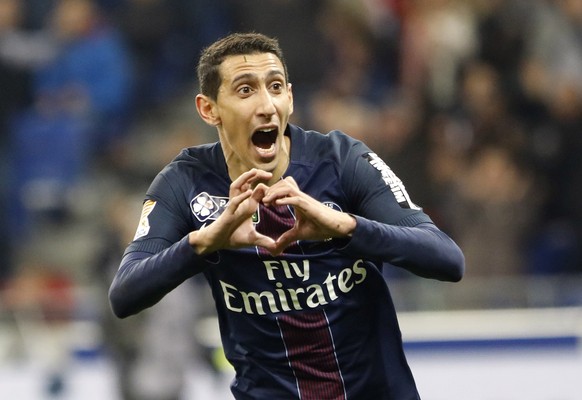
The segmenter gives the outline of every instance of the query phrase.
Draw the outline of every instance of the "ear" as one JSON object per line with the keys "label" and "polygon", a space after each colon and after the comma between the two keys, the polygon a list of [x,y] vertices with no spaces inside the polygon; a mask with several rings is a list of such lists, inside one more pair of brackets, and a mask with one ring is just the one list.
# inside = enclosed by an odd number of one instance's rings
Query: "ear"
{"label": "ear", "polygon": [[196,107],[199,114],[202,119],[208,124],[212,126],[216,126],[220,124],[220,119],[218,115],[217,116],[216,103],[212,99],[207,96],[200,94],[198,94],[195,99],[196,103]]}
{"label": "ear", "polygon": [[294,109],[293,101],[292,84],[290,83],[288,83],[288,87],[289,105],[289,115],[291,115],[293,113]]}

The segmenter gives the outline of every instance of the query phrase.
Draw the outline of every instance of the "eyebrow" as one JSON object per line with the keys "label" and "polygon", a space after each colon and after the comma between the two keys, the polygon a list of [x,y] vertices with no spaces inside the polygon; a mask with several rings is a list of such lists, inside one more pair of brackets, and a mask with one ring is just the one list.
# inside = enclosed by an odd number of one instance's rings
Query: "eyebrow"
{"label": "eyebrow", "polygon": [[[235,77],[232,82],[232,85],[235,86],[241,81],[253,80],[257,78],[257,74],[255,73],[244,73]],[[280,76],[284,78],[286,76],[285,75],[282,70],[276,69],[275,69],[268,71],[267,78],[271,78],[275,76]]]}

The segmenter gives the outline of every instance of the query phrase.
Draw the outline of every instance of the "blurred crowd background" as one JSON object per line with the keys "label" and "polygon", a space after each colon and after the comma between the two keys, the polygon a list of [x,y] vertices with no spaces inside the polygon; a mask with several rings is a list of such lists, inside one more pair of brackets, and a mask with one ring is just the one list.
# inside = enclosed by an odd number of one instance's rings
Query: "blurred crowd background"
{"label": "blurred crowd background", "polygon": [[[96,322],[121,371],[129,371],[144,354],[136,340],[155,342],[156,333],[148,334],[148,323],[176,334],[177,328],[213,311],[203,285],[178,295],[185,296],[166,309],[166,322],[148,322],[149,314],[120,322],[112,319],[105,294],[125,247],[135,232],[145,190],[157,172],[184,147],[217,140],[216,133],[198,120],[193,99],[197,91],[195,68],[200,49],[217,38],[232,31],[257,31],[278,37],[285,52],[295,99],[293,123],[323,132],[336,128],[365,141],[403,180],[412,198],[463,248],[467,263],[466,279],[454,285],[423,281],[405,272],[391,269],[386,272],[400,310],[570,306],[582,304],[582,51],[582,1],[573,0],[0,0],[0,298],[1,324],[9,324],[19,315],[40,315],[45,323],[75,319]],[[176,339],[172,368],[188,354]],[[60,381],[55,378],[51,386],[57,394]]]}

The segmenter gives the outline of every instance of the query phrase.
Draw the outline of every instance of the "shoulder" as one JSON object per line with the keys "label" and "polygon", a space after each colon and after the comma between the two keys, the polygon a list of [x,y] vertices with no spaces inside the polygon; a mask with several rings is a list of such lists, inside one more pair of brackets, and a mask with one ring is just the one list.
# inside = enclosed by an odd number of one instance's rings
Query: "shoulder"
{"label": "shoulder", "polygon": [[221,176],[228,176],[219,143],[211,143],[182,149],[179,154],[160,171],[155,178],[150,187],[150,192],[155,192],[166,191],[171,188],[171,191],[184,190],[190,190],[195,183],[201,184],[207,181],[212,181]]}
{"label": "shoulder", "polygon": [[161,174],[182,174],[186,172],[211,170],[218,171],[221,164],[221,155],[222,155],[219,143],[205,144],[182,149],[176,157],[162,169]]}
{"label": "shoulder", "polygon": [[306,158],[327,156],[328,157],[344,157],[355,149],[362,148],[366,146],[360,141],[339,130],[335,130],[325,133],[312,130],[306,130],[294,125],[290,125],[290,132],[292,140],[292,144],[293,148],[300,157]]}
{"label": "shoulder", "polygon": [[308,130],[303,128],[296,125],[289,124],[289,129],[293,138],[298,136],[303,138],[306,142],[321,143],[330,143],[334,142],[341,143],[347,142],[352,143],[359,141],[340,130],[333,130],[326,133],[322,133],[314,130]]}

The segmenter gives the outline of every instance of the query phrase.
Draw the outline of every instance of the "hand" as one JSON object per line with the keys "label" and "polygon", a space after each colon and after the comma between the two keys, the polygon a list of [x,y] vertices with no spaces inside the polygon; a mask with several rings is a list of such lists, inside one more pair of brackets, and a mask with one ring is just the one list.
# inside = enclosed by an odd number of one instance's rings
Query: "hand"
{"label": "hand", "polygon": [[229,202],[224,212],[211,224],[189,234],[189,242],[196,250],[199,255],[206,254],[222,249],[237,248],[251,246],[261,246],[271,252],[276,250],[275,240],[256,231],[252,221],[252,216],[257,210],[264,194],[263,190],[253,190],[252,187],[260,181],[266,181],[271,178],[272,174],[255,168],[242,174],[231,184],[229,192]]}
{"label": "hand", "polygon": [[260,183],[253,192],[259,192],[258,198],[262,198],[262,202],[267,206],[272,205],[290,205],[294,207],[296,220],[295,225],[277,239],[274,251],[267,249],[274,255],[279,254],[291,243],[298,240],[324,240],[329,238],[346,237],[350,236],[356,225],[356,219],[348,214],[330,208],[300,190],[293,177],[288,177],[269,187]]}

